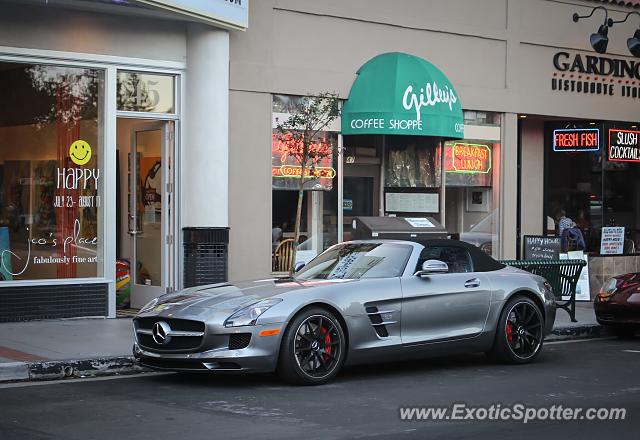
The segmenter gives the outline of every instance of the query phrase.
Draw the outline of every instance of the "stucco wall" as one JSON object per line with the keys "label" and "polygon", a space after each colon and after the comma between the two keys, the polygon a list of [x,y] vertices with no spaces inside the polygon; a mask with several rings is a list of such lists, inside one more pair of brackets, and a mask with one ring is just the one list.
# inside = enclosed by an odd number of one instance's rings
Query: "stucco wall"
{"label": "stucco wall", "polygon": [[[436,1],[408,0],[399,3],[380,0],[325,1],[302,0],[263,0],[251,3],[250,14],[251,27],[246,33],[231,33],[230,89],[292,94],[302,94],[333,89],[346,99],[358,68],[375,55],[391,51],[407,52],[430,60],[447,75],[458,91],[464,108],[505,112],[621,120],[640,115],[637,101],[620,98],[552,92],[551,80],[554,70],[552,59],[557,50],[566,50],[594,54],[589,44],[589,35],[595,31],[603,18],[599,11],[590,19],[574,23],[571,18],[573,12],[588,13],[594,2],[580,1],[567,2],[544,0],[464,0]],[[626,48],[626,39],[634,33],[637,23],[630,20],[611,29],[607,55],[633,60]],[[609,5],[614,19],[622,19],[628,9]]]}
{"label": "stucco wall", "polygon": [[542,172],[544,164],[544,144],[543,121],[539,120],[526,119],[521,121],[521,161],[522,165],[521,172],[521,235],[539,235],[543,233],[543,209],[544,177]]}
{"label": "stucco wall", "polygon": [[40,5],[19,5],[11,3],[0,3],[0,46],[106,55],[182,62],[186,61],[186,26],[183,22],[87,12]]}
{"label": "stucco wall", "polygon": [[270,273],[271,233],[271,169],[269,165],[271,160],[271,94],[262,93],[233,91],[230,94],[230,114],[238,117],[231,117],[229,131],[229,185],[230,189],[229,206],[230,237],[229,260],[229,280],[249,279],[263,277]]}

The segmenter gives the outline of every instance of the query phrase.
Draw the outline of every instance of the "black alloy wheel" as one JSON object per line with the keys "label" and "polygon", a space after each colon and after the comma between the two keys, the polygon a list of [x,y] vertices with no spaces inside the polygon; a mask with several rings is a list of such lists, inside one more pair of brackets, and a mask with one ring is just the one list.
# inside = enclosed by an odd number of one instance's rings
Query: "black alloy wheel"
{"label": "black alloy wheel", "polygon": [[278,368],[279,375],[287,381],[292,383],[314,385],[325,383],[332,379],[338,372],[343,362],[345,346],[343,331],[337,319],[326,310],[314,308],[304,311],[293,319],[287,329],[283,338]]}
{"label": "black alloy wheel", "polygon": [[544,333],[544,320],[539,307],[531,299],[523,297],[514,297],[507,304],[501,314],[496,334],[496,339],[489,356],[498,360],[513,363],[527,363],[536,358],[542,348]]}

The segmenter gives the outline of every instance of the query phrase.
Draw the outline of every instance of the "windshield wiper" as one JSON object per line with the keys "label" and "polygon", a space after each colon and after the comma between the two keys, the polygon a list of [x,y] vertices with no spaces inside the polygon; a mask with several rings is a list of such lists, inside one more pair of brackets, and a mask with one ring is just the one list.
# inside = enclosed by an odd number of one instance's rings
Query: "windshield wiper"
{"label": "windshield wiper", "polygon": [[292,276],[285,276],[281,277],[276,277],[274,282],[277,283],[289,282],[294,281],[298,281]]}

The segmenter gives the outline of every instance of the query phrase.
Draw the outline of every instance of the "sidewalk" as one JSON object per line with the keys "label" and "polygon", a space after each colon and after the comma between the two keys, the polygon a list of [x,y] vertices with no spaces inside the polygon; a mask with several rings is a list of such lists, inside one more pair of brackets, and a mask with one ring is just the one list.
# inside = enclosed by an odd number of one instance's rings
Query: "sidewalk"
{"label": "sidewalk", "polygon": [[[101,375],[128,374],[146,371],[134,363],[132,355],[133,335],[131,318],[104,319],[100,318],[76,319],[22,322],[16,323],[0,323],[0,381],[42,380]],[[558,340],[604,336],[608,335],[605,329],[597,324],[592,304],[588,302],[579,302],[577,306],[576,313],[577,323],[572,323],[564,310],[558,310],[553,333],[546,340]]]}
{"label": "sidewalk", "polygon": [[553,332],[544,339],[547,341],[586,338],[602,337],[613,335],[604,327],[599,325],[596,319],[592,301],[586,302],[576,302],[576,320],[579,322],[571,322],[569,315],[566,311],[559,309],[557,311]]}
{"label": "sidewalk", "polygon": [[133,373],[144,370],[134,364],[132,355],[133,335],[131,318],[106,319],[102,318],[88,318],[84,319],[53,320],[10,323],[0,323],[0,381],[60,379],[66,377],[75,377]]}

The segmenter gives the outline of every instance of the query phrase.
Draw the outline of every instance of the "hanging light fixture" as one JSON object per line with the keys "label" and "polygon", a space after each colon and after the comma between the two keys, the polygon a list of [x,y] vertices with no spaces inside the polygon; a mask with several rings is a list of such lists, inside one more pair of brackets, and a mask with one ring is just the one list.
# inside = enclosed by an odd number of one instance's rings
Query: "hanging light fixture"
{"label": "hanging light fixture", "polygon": [[[627,39],[627,47],[629,51],[632,55],[636,57],[640,57],[640,27],[634,32],[634,36]],[[640,16],[640,13],[636,11],[632,11],[626,14],[624,19],[617,21],[610,20],[609,27],[613,26],[615,24],[626,22],[628,18],[632,15],[636,15]]]}
{"label": "hanging light fixture", "polygon": [[612,26],[613,22],[608,16],[608,10],[602,6],[598,6],[593,8],[590,14],[582,16],[576,13],[573,14],[573,21],[576,22],[583,18],[590,18],[596,10],[600,9],[605,12],[605,18],[603,24],[599,26],[598,31],[590,35],[590,42],[593,49],[598,53],[605,53],[608,45],[608,29]]}
{"label": "hanging light fixture", "polygon": [[634,36],[628,39],[627,40],[627,45],[628,49],[632,55],[636,57],[640,57],[640,28],[635,31]]}

